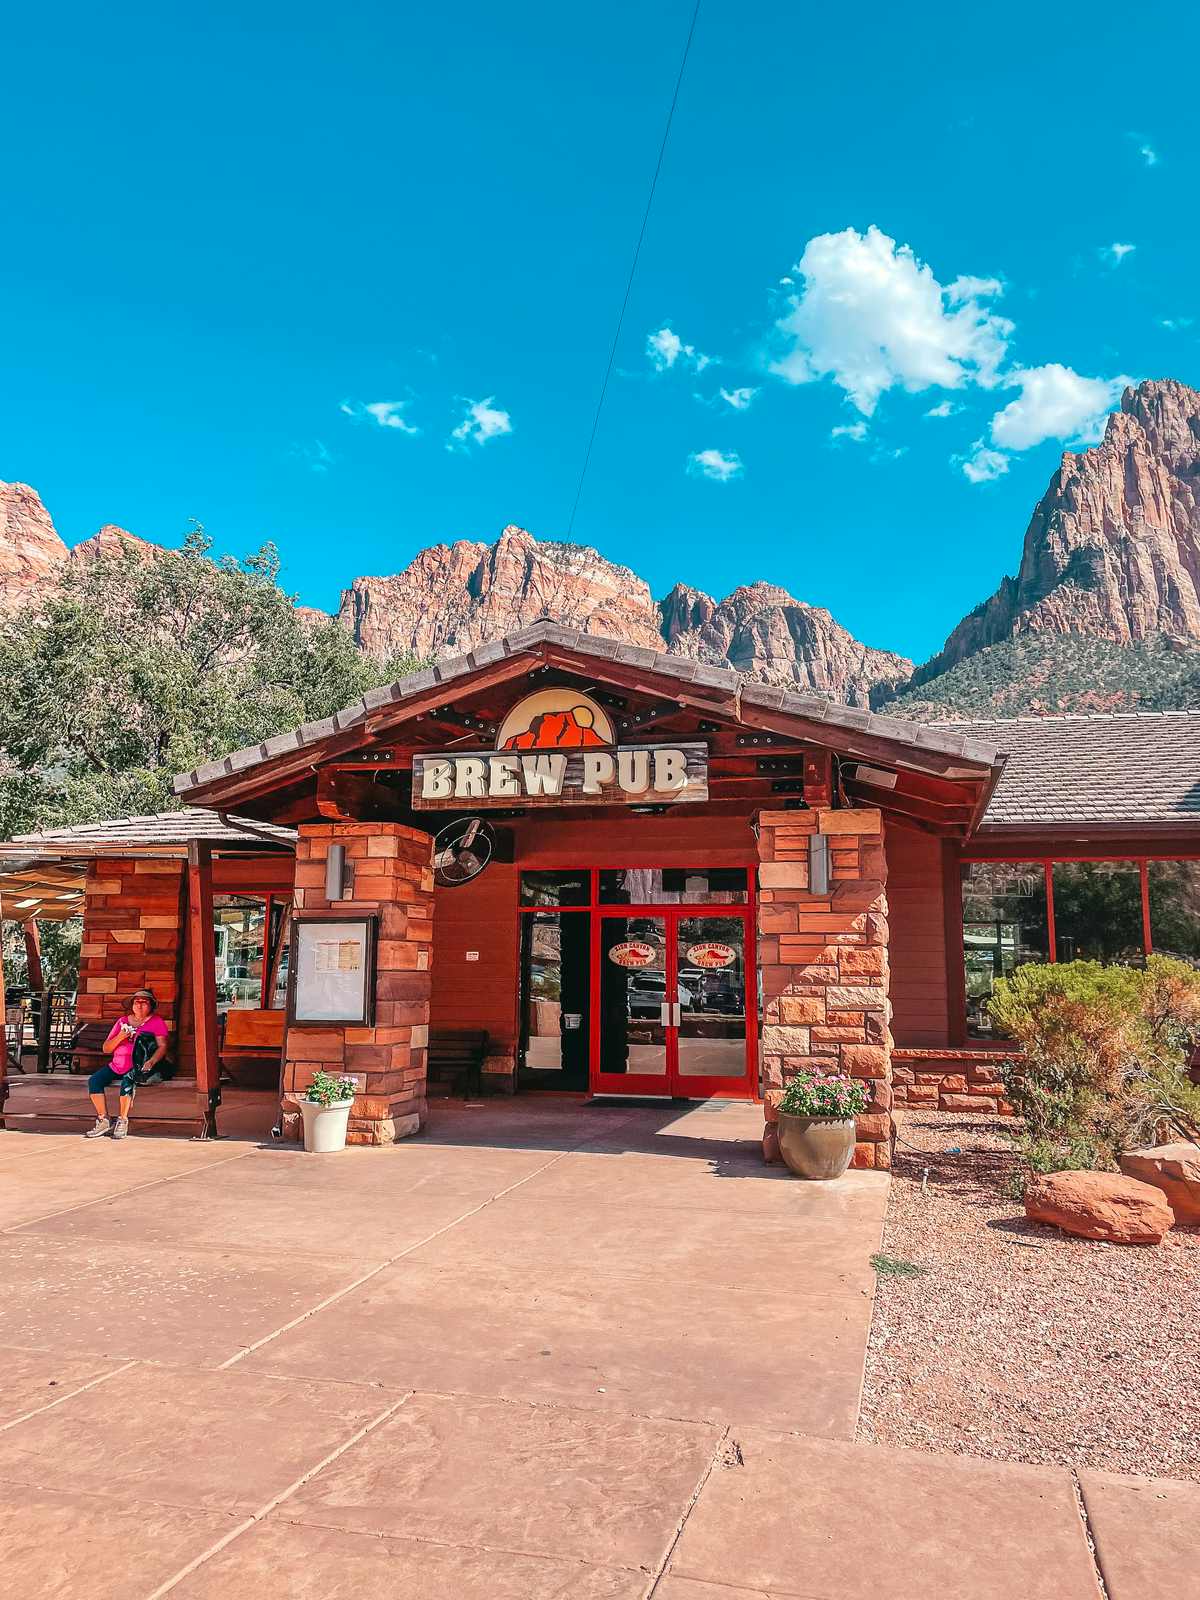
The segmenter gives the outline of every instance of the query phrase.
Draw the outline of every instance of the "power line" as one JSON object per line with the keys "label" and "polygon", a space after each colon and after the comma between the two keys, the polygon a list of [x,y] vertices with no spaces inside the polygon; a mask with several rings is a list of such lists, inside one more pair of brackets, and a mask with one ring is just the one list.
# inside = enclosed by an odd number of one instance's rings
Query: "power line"
{"label": "power line", "polygon": [[701,0],[696,0],[679,67],[646,204],[632,260],[584,458],[567,527],[567,538],[571,536],[597,433],[600,417],[605,400],[618,346],[663,163],[675,112],[701,6]]}

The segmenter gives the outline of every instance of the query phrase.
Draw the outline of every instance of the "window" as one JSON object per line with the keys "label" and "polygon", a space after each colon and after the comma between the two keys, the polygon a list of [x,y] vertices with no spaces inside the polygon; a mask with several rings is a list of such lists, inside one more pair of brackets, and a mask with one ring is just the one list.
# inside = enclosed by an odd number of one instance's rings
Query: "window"
{"label": "window", "polygon": [[1008,975],[1020,964],[1047,961],[1049,950],[1045,865],[1040,862],[971,862],[962,867],[963,934],[966,981],[967,1032],[970,1037],[990,1037],[994,1032],[987,1006],[997,978]]}
{"label": "window", "polygon": [[290,895],[217,894],[213,900],[216,992],[218,1014],[233,1009],[284,1009],[286,1002],[291,919]]}
{"label": "window", "polygon": [[1060,861],[1053,864],[1053,910],[1057,961],[1094,960],[1109,963],[1141,960],[1145,953],[1142,912],[1140,864],[1135,861]]}
{"label": "window", "polygon": [[1195,961],[1200,960],[1200,861],[1152,861],[1147,862],[1151,940],[1154,951]]}
{"label": "window", "polygon": [[232,895],[214,896],[217,1012],[233,1009],[259,1008],[262,1004],[263,954],[267,904],[263,899]]}
{"label": "window", "polygon": [[986,1005],[996,980],[1024,962],[1090,960],[1106,963],[1141,963],[1152,950],[1200,963],[1200,860],[1134,858],[1105,860],[973,861],[962,866],[963,937],[968,1037],[987,1038],[993,1033]]}
{"label": "window", "polygon": [[637,868],[601,871],[599,877],[600,904],[744,904],[747,900],[747,872],[745,868],[697,868]]}
{"label": "window", "polygon": [[522,907],[572,907],[587,906],[590,902],[590,870],[584,869],[569,872],[557,871],[527,871],[520,874],[520,903]]}

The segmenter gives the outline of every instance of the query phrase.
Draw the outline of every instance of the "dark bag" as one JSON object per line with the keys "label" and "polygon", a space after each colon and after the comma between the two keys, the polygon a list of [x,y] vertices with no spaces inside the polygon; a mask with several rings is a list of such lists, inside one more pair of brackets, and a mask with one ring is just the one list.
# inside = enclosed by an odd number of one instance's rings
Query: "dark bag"
{"label": "dark bag", "polygon": [[152,1070],[147,1071],[146,1064],[158,1048],[159,1039],[156,1034],[143,1032],[137,1035],[133,1043],[133,1065],[128,1075],[134,1086],[139,1087],[168,1081],[175,1076],[176,1068],[165,1057],[156,1064]]}

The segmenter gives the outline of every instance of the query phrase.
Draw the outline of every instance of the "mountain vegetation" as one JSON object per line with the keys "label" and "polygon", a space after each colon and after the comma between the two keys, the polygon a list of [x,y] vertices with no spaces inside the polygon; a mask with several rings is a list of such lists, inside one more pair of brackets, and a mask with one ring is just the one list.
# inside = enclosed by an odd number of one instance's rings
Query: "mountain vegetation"
{"label": "mountain vegetation", "polygon": [[116,543],[99,546],[84,560],[64,564],[36,619],[27,612],[0,622],[0,836],[107,817],[164,810],[173,806],[172,775],[307,720],[328,716],[379,683],[392,681],[419,665],[408,656],[384,660],[365,654],[333,619],[302,614],[278,583],[279,557],[270,543],[246,559],[211,559],[211,542],[197,526],[178,551]]}
{"label": "mountain vegetation", "polygon": [[931,721],[1200,708],[1200,645],[1156,634],[1132,644],[1070,634],[1027,632],[984,648],[924,683],[873,697],[874,708],[917,721]]}

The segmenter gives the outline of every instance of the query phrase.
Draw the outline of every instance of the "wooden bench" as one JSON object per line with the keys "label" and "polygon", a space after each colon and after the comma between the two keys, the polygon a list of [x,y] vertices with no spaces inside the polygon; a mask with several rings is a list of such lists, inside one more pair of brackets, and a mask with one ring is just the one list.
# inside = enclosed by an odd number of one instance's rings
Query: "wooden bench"
{"label": "wooden bench", "polygon": [[[29,1074],[0,1081],[0,1127],[55,1121],[90,1122],[95,1116],[82,1075]],[[198,1106],[195,1079],[175,1079],[165,1083],[142,1086],[134,1092],[131,1121],[140,1124],[186,1126],[199,1139],[217,1135],[216,1111],[220,1101],[220,1089],[211,1090],[207,1112]],[[112,1115],[117,1092],[115,1084],[106,1097]]]}
{"label": "wooden bench", "polygon": [[242,1088],[277,1089],[279,1081],[279,1070],[284,1043],[286,1012],[281,1009],[233,1009],[225,1012],[218,1054],[222,1072]]}
{"label": "wooden bench", "polygon": [[438,1029],[430,1032],[427,1080],[433,1092],[437,1093],[435,1086],[445,1085],[445,1092],[479,1096],[481,1089],[481,1073],[488,1048],[489,1036],[486,1030],[452,1030]]}

